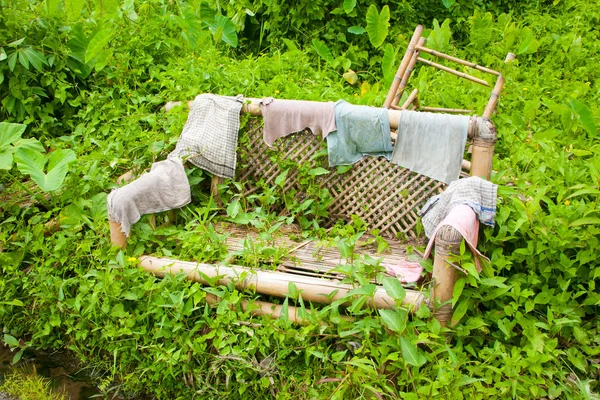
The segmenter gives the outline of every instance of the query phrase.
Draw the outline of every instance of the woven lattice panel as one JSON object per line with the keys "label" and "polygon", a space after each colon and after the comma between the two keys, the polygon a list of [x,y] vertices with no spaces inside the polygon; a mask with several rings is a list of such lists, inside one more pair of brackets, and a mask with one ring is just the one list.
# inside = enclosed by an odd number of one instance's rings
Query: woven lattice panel
{"label": "woven lattice panel", "polygon": [[[327,188],[334,200],[328,210],[329,216],[328,225],[332,225],[339,219],[350,220],[352,215],[356,215],[366,222],[370,229],[379,229],[382,236],[390,238],[417,238],[418,211],[430,197],[443,191],[445,184],[390,163],[384,157],[364,157],[348,171],[342,174],[337,173],[336,167],[331,169],[329,174],[319,176],[320,186]],[[248,136],[241,141],[239,154],[237,180],[243,184],[245,194],[255,193],[262,185],[271,186],[282,171],[276,160],[280,159],[292,161],[296,165],[307,163],[313,167],[326,165],[326,157],[315,160],[314,154],[326,147],[325,142],[308,131],[297,133],[276,141],[276,146],[270,150],[264,142],[262,136],[262,128],[258,122],[252,121],[244,134]],[[301,193],[303,189],[298,179],[298,169],[290,168],[284,188],[285,192],[293,190]],[[284,154],[280,158],[277,153]]]}

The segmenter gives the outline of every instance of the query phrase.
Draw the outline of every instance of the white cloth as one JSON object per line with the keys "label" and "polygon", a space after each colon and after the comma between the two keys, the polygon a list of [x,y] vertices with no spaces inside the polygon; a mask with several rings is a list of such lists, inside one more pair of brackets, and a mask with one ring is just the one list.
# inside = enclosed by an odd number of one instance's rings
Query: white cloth
{"label": "white cloth", "polygon": [[405,110],[401,113],[395,147],[392,155],[391,162],[436,180],[449,183],[459,178],[468,131],[469,117],[456,115],[409,111]]}
{"label": "white cloth", "polygon": [[236,162],[236,150],[240,123],[239,116],[244,99],[242,95],[234,97],[228,97],[211,94],[203,94],[196,97],[191,107],[187,120],[174,151],[169,154],[168,158],[183,158],[190,157],[189,161],[200,168],[220,177],[233,178],[235,174]]}
{"label": "white cloth", "polygon": [[136,180],[120,188],[113,190],[107,197],[108,214],[111,220],[120,223],[122,232],[128,237],[132,226],[140,219],[142,215],[164,211],[182,207],[191,201],[190,186],[181,159],[177,158],[171,158],[153,164],[150,172],[141,176]]}

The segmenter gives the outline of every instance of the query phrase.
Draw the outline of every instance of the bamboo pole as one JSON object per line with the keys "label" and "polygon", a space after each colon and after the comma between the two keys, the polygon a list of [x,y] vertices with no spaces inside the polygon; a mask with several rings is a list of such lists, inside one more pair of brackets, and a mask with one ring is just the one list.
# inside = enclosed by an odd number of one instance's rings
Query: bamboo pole
{"label": "bamboo pole", "polygon": [[[185,273],[189,279],[200,283],[207,284],[211,281],[223,285],[232,284],[239,290],[250,290],[263,294],[281,297],[289,296],[289,285],[294,284],[297,290],[301,292],[304,300],[320,303],[330,303],[343,298],[355,287],[328,279],[303,276],[276,271],[256,270],[240,266],[227,266],[181,261],[175,259],[159,258],[151,256],[141,256],[139,265],[156,276],[163,277],[169,274]],[[392,309],[396,306],[395,301],[382,287],[378,286],[370,304],[377,308]],[[413,290],[406,290],[406,296],[402,304],[413,306],[411,310],[417,310],[424,300],[423,294]]]}
{"label": "bamboo pole", "polygon": [[473,76],[456,70],[442,65],[419,57],[418,56],[417,60],[425,64],[439,69],[449,73],[476,83],[480,84],[484,86],[489,87],[490,85],[487,81],[477,78]]}
{"label": "bamboo pole", "polygon": [[423,26],[418,24],[409,43],[407,50],[404,55],[387,95],[384,105],[385,108],[390,108],[395,96],[401,81],[405,73],[416,46],[422,34],[423,30]]}
{"label": "bamboo pole", "polygon": [[427,48],[420,44],[415,47],[416,50],[424,52],[434,56],[458,63],[483,72],[494,75],[499,76],[500,72],[481,66],[475,63],[448,55],[437,51],[432,49]]}
{"label": "bamboo pole", "polygon": [[464,109],[441,108],[437,107],[421,107],[420,106],[419,111],[430,112],[439,112],[452,113],[456,113],[469,114],[474,112],[474,110]]}
{"label": "bamboo pole", "polygon": [[[407,85],[409,79],[419,56],[419,52],[415,50],[409,62],[406,70],[403,76],[391,105],[392,108],[397,105]],[[426,41],[426,38],[421,37],[418,42],[419,45],[424,45]]]}
{"label": "bamboo pole", "polygon": [[[244,312],[250,312],[251,315],[256,316],[267,316],[276,319],[280,318],[283,314],[283,306],[269,302],[258,300],[241,300],[240,303],[241,307]],[[288,320],[296,324],[307,325],[310,321],[302,317],[299,307],[288,305]],[[217,306],[222,299],[214,294],[206,293],[206,302],[212,306]],[[349,316],[340,315],[341,318],[349,322],[351,322],[355,319]],[[320,325],[327,326],[329,325],[324,321],[320,321]],[[305,310],[305,314],[310,314],[311,310]]]}
{"label": "bamboo pole", "polygon": [[[503,75],[500,74],[497,79],[496,83],[493,89],[488,102],[486,105],[483,115],[483,117],[487,118],[491,118],[492,115],[497,105],[499,97],[503,88],[505,81]],[[515,54],[509,52],[506,57],[504,62],[508,63],[512,61],[516,58]]]}

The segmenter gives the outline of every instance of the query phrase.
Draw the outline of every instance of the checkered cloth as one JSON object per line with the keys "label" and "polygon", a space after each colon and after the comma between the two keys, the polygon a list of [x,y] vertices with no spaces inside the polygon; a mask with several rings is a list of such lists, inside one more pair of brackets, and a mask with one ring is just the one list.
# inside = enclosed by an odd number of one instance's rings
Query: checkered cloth
{"label": "checkered cloth", "polygon": [[236,163],[236,151],[240,121],[239,116],[244,100],[243,96],[229,97],[207,94],[203,94],[196,97],[191,107],[187,120],[174,151],[169,154],[168,158],[178,157],[183,158],[189,157],[189,161],[200,168],[220,177],[233,178],[235,173]]}
{"label": "checkered cloth", "polygon": [[478,177],[470,177],[452,182],[442,194],[433,197],[429,199],[419,213],[422,217],[422,221],[427,237],[431,237],[439,223],[443,220],[454,207],[461,204],[467,205],[473,209],[481,223],[488,225],[493,227],[496,211],[497,185]]}

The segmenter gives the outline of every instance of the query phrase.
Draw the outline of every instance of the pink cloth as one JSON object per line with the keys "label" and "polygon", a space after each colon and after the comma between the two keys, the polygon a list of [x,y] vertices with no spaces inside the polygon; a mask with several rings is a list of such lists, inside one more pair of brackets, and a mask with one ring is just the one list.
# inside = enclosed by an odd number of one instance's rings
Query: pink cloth
{"label": "pink cloth", "polygon": [[474,211],[467,205],[462,204],[454,207],[448,214],[445,219],[440,222],[435,229],[434,233],[431,237],[424,254],[424,258],[429,257],[434,244],[436,235],[439,229],[445,225],[449,225],[455,228],[464,238],[474,255],[475,263],[477,270],[481,272],[481,266],[480,257],[487,258],[476,249],[478,239],[479,221]]}
{"label": "pink cloth", "polygon": [[402,283],[408,283],[417,282],[420,277],[423,270],[419,262],[415,262],[407,260],[401,260],[398,264],[394,264],[382,263],[381,265],[385,267],[388,274],[399,279]]}
{"label": "pink cloth", "polygon": [[261,99],[260,105],[264,123],[263,139],[268,146],[272,146],[276,139],[287,136],[293,133],[309,128],[315,135],[321,133],[323,139],[331,132],[336,130],[334,107],[334,102],[326,102],[287,100],[274,99],[271,97]]}

